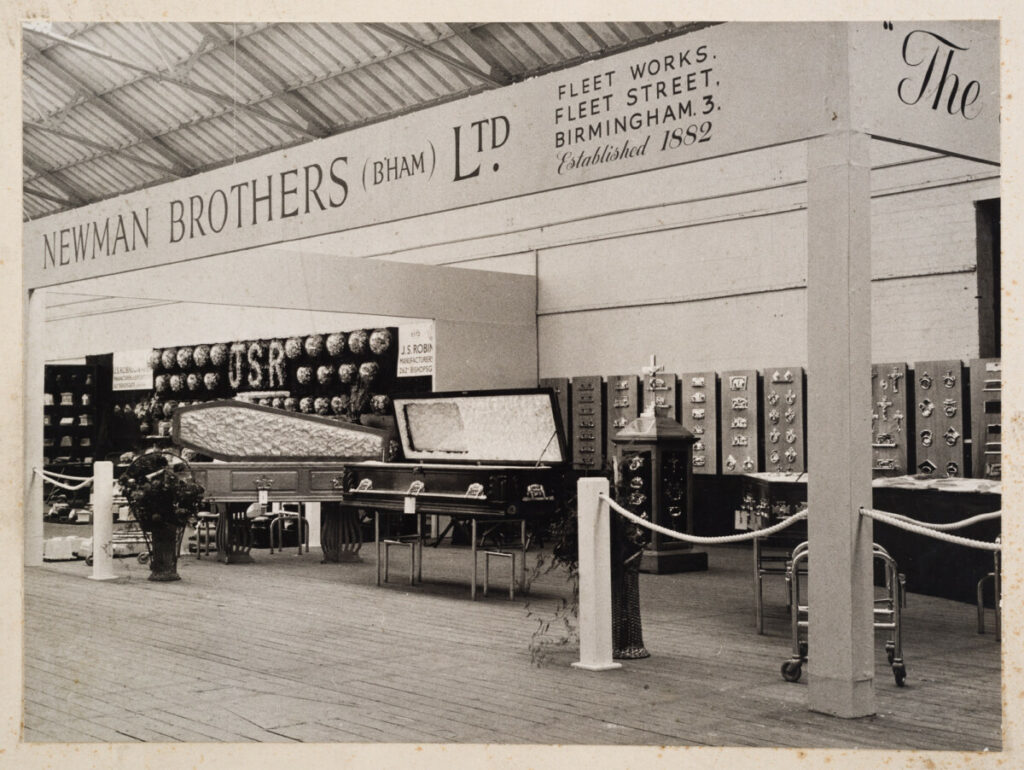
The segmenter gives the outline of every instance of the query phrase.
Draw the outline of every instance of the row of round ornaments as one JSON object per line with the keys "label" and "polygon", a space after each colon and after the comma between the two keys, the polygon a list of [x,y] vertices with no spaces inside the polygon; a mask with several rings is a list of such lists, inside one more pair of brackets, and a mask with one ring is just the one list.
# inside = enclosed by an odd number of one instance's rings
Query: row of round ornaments
{"label": "row of round ornaments", "polygon": [[[195,372],[188,369],[227,365],[234,353],[247,354],[255,347],[254,355],[262,356],[265,343],[257,340],[248,343],[218,344],[155,350],[150,354],[149,362],[154,371],[179,369],[182,373],[155,375],[154,386],[157,393],[214,391],[222,386],[221,372]],[[285,340],[274,340],[266,344],[282,359],[298,360],[305,353],[310,359],[319,359],[325,351],[330,357],[338,358],[350,353],[363,356],[367,351],[378,357],[388,352],[392,344],[392,335],[389,329],[377,329],[370,332],[360,330],[349,333],[333,333],[329,335],[310,335],[305,338],[292,337]],[[295,377],[301,385],[308,385],[315,379],[322,385],[332,384],[335,380],[348,385],[358,382],[366,386],[375,381],[380,373],[380,364],[374,361],[366,361],[359,365],[349,362],[333,365],[307,366],[297,366]],[[257,389],[265,386],[261,373],[254,381],[254,372],[250,371],[244,383],[240,372],[237,379],[230,382],[231,387],[238,388],[245,384]]]}

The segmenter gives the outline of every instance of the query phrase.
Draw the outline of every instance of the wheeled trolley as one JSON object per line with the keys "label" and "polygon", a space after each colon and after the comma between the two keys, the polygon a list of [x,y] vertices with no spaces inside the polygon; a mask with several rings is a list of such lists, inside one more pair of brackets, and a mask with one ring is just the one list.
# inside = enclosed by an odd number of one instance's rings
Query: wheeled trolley
{"label": "wheeled trolley", "polygon": [[[125,528],[112,532],[110,543],[111,555],[115,557],[136,557],[139,564],[147,564],[149,559],[150,549],[146,535],[138,523],[132,520]],[[93,555],[90,551],[85,560],[86,566],[93,566]]]}
{"label": "wheeled trolley", "polygon": [[[884,595],[874,598],[874,628],[888,631],[885,648],[896,684],[901,687],[905,685],[906,670],[902,652],[902,610],[906,603],[905,577],[897,571],[896,563],[885,549],[873,543],[873,558],[882,563],[884,571]],[[795,548],[786,569],[786,579],[789,597],[792,634],[793,656],[782,664],[781,671],[785,681],[796,682],[801,678],[803,664],[808,658],[808,647],[806,638],[802,638],[801,630],[808,628],[809,611],[807,604],[801,604],[799,574],[807,569],[808,543],[804,541]]]}

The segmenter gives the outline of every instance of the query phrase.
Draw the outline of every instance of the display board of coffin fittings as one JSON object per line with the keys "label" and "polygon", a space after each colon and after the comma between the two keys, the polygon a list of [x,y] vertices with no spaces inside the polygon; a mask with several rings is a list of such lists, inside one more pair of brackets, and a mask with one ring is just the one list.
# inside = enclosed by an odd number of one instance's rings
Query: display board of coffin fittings
{"label": "display board of coffin fittings", "polygon": [[972,476],[979,478],[1000,480],[1002,451],[1001,446],[1001,388],[1002,384],[1001,361],[997,357],[988,359],[975,359],[969,362],[971,403],[972,464]]}
{"label": "display board of coffin fittings", "polygon": [[713,371],[684,373],[680,375],[680,423],[698,439],[693,446],[692,464],[693,474],[717,474],[719,470],[719,433],[718,424],[719,402],[718,375]]}
{"label": "display board of coffin fittings", "polygon": [[610,375],[607,379],[606,393],[607,411],[606,429],[607,434],[606,443],[606,457],[612,457],[614,453],[614,445],[612,441],[615,434],[640,414],[640,399],[639,388],[640,380],[637,375]]}
{"label": "display board of coffin fittings", "polygon": [[554,378],[543,378],[538,380],[538,386],[542,388],[549,388],[553,391],[558,409],[558,416],[562,426],[563,432],[567,446],[572,446],[570,406],[570,378],[556,377]]}
{"label": "display board of coffin fittings", "polygon": [[778,367],[764,369],[762,386],[763,394],[762,399],[765,470],[772,472],[803,472],[807,469],[805,418],[805,376],[803,367]]}
{"label": "display board of coffin fittings", "polygon": [[758,379],[756,369],[726,371],[721,374],[721,442],[722,472],[726,474],[741,474],[761,471],[758,453],[760,418],[759,412]]}
{"label": "display board of coffin fittings", "polygon": [[603,381],[601,376],[581,376],[572,378],[570,392],[572,424],[573,467],[578,470],[602,470],[604,463],[604,422]]}
{"label": "display board of coffin fittings", "polygon": [[[914,389],[916,448],[915,468],[912,472],[936,478],[965,476],[963,372],[962,362],[958,360],[915,362],[913,378]],[[892,408],[891,399],[884,399],[883,403],[874,405],[880,410]]]}
{"label": "display board of coffin fittings", "polygon": [[872,444],[872,469],[874,477],[902,475],[915,472],[910,464],[914,457],[915,441],[914,427],[916,423],[914,409],[908,398],[912,388],[906,363],[887,363],[872,365],[871,416]]}
{"label": "display board of coffin fittings", "polygon": [[643,381],[643,410],[647,409],[650,404],[654,404],[655,412],[657,416],[678,420],[676,401],[677,403],[678,379],[676,374],[659,371],[645,373]]}

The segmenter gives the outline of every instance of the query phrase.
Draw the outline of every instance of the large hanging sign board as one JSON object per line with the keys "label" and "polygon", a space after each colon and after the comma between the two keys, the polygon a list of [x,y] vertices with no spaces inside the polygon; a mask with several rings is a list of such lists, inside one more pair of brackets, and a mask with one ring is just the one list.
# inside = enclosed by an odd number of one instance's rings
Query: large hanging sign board
{"label": "large hanging sign board", "polygon": [[367,225],[520,196],[810,137],[829,131],[828,63],[834,55],[833,24],[731,24],[712,27],[500,89],[29,223],[24,226],[24,276],[27,289],[342,231]]}
{"label": "large hanging sign board", "polygon": [[947,22],[925,22],[852,24],[850,39],[854,127],[872,135],[994,163],[1000,162],[1000,133],[999,24],[993,21]]}

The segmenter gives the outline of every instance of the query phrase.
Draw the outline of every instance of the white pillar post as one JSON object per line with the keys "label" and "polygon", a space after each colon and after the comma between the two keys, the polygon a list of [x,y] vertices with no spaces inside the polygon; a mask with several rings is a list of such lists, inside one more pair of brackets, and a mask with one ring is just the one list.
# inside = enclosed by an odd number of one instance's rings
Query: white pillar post
{"label": "white pillar post", "polygon": [[620,664],[613,661],[611,596],[610,510],[606,501],[600,498],[609,494],[609,483],[606,478],[579,478],[577,490],[578,511],[579,583],[579,615],[580,661],[572,663],[573,667],[594,671],[622,668]]}
{"label": "white pillar post", "polygon": [[92,553],[93,565],[92,574],[88,579],[97,580],[106,580],[117,579],[113,567],[113,555],[111,545],[113,529],[112,507],[113,503],[113,463],[109,461],[100,461],[93,464],[93,544]]}
{"label": "white pillar post", "polygon": [[320,502],[310,502],[304,503],[305,517],[307,521],[309,530],[309,548],[321,547],[321,506]]}
{"label": "white pillar post", "polygon": [[[812,378],[808,393],[808,454],[812,462],[808,481],[809,593],[809,654],[812,667],[809,688],[809,707],[815,711],[848,718],[875,714],[872,522],[859,514],[859,508],[872,506],[870,417],[871,317],[870,136],[846,129],[810,141],[808,148],[808,282],[807,301],[808,367]],[[844,62],[848,49],[844,36],[838,49]]]}
{"label": "white pillar post", "polygon": [[24,406],[23,423],[24,499],[24,562],[26,566],[40,566],[43,562],[44,511],[43,479],[34,473],[34,468],[43,468],[43,433],[45,373],[44,335],[45,319],[45,290],[35,289],[28,293],[25,310],[24,359],[25,365],[23,402]]}

